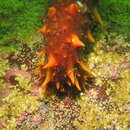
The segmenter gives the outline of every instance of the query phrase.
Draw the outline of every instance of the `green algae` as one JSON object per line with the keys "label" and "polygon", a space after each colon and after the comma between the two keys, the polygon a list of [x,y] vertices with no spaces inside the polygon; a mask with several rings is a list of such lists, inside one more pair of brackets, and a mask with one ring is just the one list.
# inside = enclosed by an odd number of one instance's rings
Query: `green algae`
{"label": "green algae", "polygon": [[130,7],[130,1],[128,0],[111,0],[107,1],[105,0],[101,0],[99,3],[99,9],[104,21],[105,21],[106,24],[107,22],[107,27],[109,31],[113,32],[114,31],[128,36],[130,33],[129,31],[130,27],[130,17],[129,13]]}
{"label": "green algae", "polygon": [[6,70],[10,69],[9,68],[9,65],[8,60],[7,60],[0,58],[0,77],[3,77],[5,74]]}
{"label": "green algae", "polygon": [[31,79],[29,78],[24,79],[26,78],[24,77],[20,74],[18,74],[16,78],[15,78],[17,82],[18,80],[18,87],[21,89],[25,89],[23,90],[28,91],[32,89]]}
{"label": "green algae", "polygon": [[[6,72],[9,68],[10,67],[8,62],[9,61],[1,58],[0,59],[0,95],[1,93],[6,87],[6,85],[3,79],[4,76]],[[1,103],[1,98],[0,101]]]}
{"label": "green algae", "polygon": [[[0,18],[1,22],[0,27],[0,39],[1,37],[0,45],[6,45],[4,44],[9,43],[12,45],[14,41],[23,41],[23,39],[30,39],[28,38],[35,34],[36,34],[36,32],[41,24],[42,24],[41,22],[46,12],[46,8],[47,8],[49,3],[48,0],[36,0],[38,1],[30,0],[32,1],[24,0],[20,1],[16,0],[5,0],[0,2]],[[21,42],[17,43],[20,45]],[[27,44],[29,44],[28,42]]]}

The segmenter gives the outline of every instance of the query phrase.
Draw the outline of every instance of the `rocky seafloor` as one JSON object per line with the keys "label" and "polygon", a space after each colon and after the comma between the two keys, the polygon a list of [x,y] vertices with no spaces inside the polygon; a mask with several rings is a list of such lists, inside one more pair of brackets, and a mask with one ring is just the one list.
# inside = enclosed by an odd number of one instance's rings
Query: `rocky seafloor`
{"label": "rocky seafloor", "polygon": [[40,48],[39,43],[35,44],[35,46],[31,48],[24,44],[22,48],[17,54],[13,53],[3,53],[0,57],[0,130],[129,130],[130,128],[130,41],[125,37],[121,35],[115,33],[111,33],[106,35],[101,35],[92,46],[91,50],[89,54],[84,54],[88,51],[84,49],[83,59],[84,63],[91,69],[95,76],[94,82],[92,83],[90,82],[86,88],[85,92],[81,92],[80,94],[73,93],[70,95],[62,95],[54,94],[50,96],[45,96],[41,93],[39,93],[37,80],[34,72],[35,64],[37,63],[36,52],[38,52]]}

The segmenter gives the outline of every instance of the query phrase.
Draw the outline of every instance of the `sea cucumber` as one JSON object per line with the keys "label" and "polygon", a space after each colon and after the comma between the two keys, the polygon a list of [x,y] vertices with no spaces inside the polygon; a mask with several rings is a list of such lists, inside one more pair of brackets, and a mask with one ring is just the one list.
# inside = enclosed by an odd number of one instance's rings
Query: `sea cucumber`
{"label": "sea cucumber", "polygon": [[[38,57],[45,57],[45,60],[42,61],[37,64],[36,71],[37,72],[39,76],[39,80],[41,81],[40,88],[45,92],[47,92],[48,88],[54,88],[60,92],[64,92],[69,89],[74,88],[78,90],[78,91],[82,91],[89,78],[93,77],[93,75],[91,71],[83,64],[79,57],[79,48],[83,48],[86,46],[85,45],[82,41],[82,39],[86,38],[90,41],[93,42],[95,41],[93,37],[90,32],[89,26],[91,23],[89,19],[91,13],[102,25],[102,23],[101,19],[96,9],[92,7],[92,0],[86,0],[82,1],[74,0],[57,0],[53,7],[48,8],[47,18],[45,19],[45,23],[43,27],[38,31],[43,34],[46,47],[38,54]],[[83,30],[84,28],[86,29],[86,33],[85,34]]]}

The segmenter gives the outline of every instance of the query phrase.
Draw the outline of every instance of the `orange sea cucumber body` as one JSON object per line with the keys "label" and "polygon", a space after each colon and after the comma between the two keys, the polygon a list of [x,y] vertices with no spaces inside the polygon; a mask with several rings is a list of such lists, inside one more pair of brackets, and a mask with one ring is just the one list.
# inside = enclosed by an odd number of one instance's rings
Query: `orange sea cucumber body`
{"label": "orange sea cucumber body", "polygon": [[[42,82],[41,83],[41,88],[47,90],[48,87],[52,86],[56,88],[57,88],[57,90],[63,91],[68,87],[75,87],[80,91],[82,90],[85,80],[86,82],[87,77],[91,77],[92,75],[91,71],[85,67],[78,57],[78,50],[80,46],[81,48],[85,47],[85,44],[81,40],[83,36],[83,32],[82,28],[85,23],[87,27],[88,22],[85,18],[80,10],[80,8],[76,3],[77,0],[65,1],[67,0],[59,0],[54,6],[48,9],[48,14],[44,27],[39,30],[44,36],[45,40],[46,46],[45,50],[41,51],[40,56],[40,57],[43,56],[43,52],[45,53],[46,59],[46,60],[39,63],[37,69],[38,75],[39,73],[39,78]],[[90,35],[92,40],[92,36],[89,34]]]}

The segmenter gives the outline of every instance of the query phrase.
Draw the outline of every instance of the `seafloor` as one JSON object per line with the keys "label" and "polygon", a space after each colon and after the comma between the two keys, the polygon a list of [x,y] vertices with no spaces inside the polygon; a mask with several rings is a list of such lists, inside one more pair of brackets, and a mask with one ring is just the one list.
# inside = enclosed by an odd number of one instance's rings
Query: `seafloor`
{"label": "seafloor", "polygon": [[[22,49],[17,54],[13,53],[3,53],[0,57],[0,69],[1,67],[0,76],[0,130],[128,130],[130,122],[130,103],[129,101],[130,97],[129,93],[130,87],[130,45],[127,38],[122,36],[115,33],[110,33],[106,35],[103,34],[97,38],[96,42],[90,46],[89,44],[85,46],[89,47],[84,50],[83,59],[84,63],[92,70],[95,75],[94,83],[88,83],[85,92],[75,95],[77,93],[73,93],[70,95],[54,94],[50,96],[45,96],[38,91],[38,87],[35,73],[33,72],[35,65],[37,62],[36,54],[40,48],[40,35],[36,40],[35,38],[37,44],[30,49],[27,45],[23,45]],[[87,53],[87,49],[92,50],[88,53]]]}
{"label": "seafloor", "polygon": [[92,70],[95,76],[94,80],[89,82],[85,87],[85,91],[80,93],[72,92],[67,94],[55,93],[49,96],[46,96],[38,91],[39,90],[37,76],[34,72],[35,66],[39,60],[36,56],[37,54],[44,46],[42,42],[42,36],[36,32],[42,25],[46,14],[46,10],[52,1],[50,0],[1,0],[0,3],[0,130],[129,130],[130,128],[130,37],[130,0],[100,0],[98,8],[104,23],[107,25],[103,27],[99,27],[95,20],[92,21],[92,33],[95,39],[95,43],[90,43],[86,42],[86,48],[81,51],[82,59],[85,65]]}

